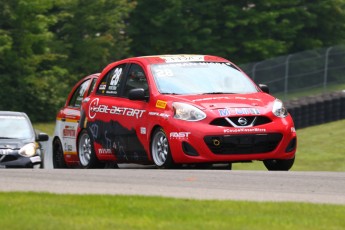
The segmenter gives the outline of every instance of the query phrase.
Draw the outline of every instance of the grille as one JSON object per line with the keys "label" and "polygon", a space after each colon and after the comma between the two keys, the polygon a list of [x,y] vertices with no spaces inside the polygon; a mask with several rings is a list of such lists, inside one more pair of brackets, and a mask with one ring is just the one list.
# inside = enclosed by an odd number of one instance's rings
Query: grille
{"label": "grille", "polygon": [[[237,126],[242,127],[251,126],[256,126],[266,124],[271,122],[271,121],[268,117],[262,116],[239,116],[237,117],[227,117],[217,118],[215,119],[210,123],[211,125],[229,127],[235,127]],[[240,119],[238,118],[245,118],[247,121],[247,125],[241,125],[238,120]],[[231,122],[228,121],[230,120]]]}
{"label": "grille", "polygon": [[11,155],[0,155],[0,162],[2,162],[5,163],[3,162],[13,161],[17,159],[18,157]]}
{"label": "grille", "polygon": [[265,153],[273,151],[277,146],[281,140],[283,135],[279,133],[271,133],[269,134],[261,134],[239,135],[213,136],[205,136],[204,140],[210,150],[215,154],[246,154]]}

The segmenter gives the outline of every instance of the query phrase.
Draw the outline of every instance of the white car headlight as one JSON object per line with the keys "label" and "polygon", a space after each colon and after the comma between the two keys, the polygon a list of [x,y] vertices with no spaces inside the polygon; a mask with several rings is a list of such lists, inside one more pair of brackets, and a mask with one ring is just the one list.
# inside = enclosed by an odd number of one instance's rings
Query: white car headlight
{"label": "white car headlight", "polygon": [[20,149],[19,152],[20,155],[26,157],[31,157],[35,155],[37,147],[34,143],[31,143],[27,144]]}
{"label": "white car headlight", "polygon": [[273,114],[277,116],[277,117],[284,118],[288,115],[287,109],[284,106],[283,102],[281,100],[277,99],[276,99],[273,105],[273,109],[272,110]]}
{"label": "white car headlight", "polygon": [[202,111],[194,106],[187,104],[178,102],[174,102],[172,105],[174,112],[174,118],[182,120],[191,121],[198,121],[203,119],[206,118],[206,114]]}

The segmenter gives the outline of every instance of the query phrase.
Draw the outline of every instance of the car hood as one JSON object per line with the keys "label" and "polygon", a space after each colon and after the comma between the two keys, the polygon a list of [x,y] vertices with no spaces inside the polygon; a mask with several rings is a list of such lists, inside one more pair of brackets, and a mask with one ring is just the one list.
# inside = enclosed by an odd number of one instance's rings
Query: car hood
{"label": "car hood", "polygon": [[0,149],[19,149],[24,146],[24,145],[31,142],[34,142],[30,140],[14,139],[0,139]]}
{"label": "car hood", "polygon": [[211,94],[203,95],[188,95],[174,96],[173,101],[178,101],[193,104],[201,109],[207,109],[212,110],[226,108],[251,108],[255,107],[264,109],[265,108],[269,109],[275,98],[265,93],[253,93],[251,94],[223,94],[215,95]]}

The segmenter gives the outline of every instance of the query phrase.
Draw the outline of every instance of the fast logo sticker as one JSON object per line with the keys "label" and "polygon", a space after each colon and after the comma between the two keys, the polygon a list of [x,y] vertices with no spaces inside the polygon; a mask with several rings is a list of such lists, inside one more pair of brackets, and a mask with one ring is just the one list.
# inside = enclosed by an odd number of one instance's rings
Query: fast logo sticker
{"label": "fast logo sticker", "polygon": [[157,99],[156,106],[158,108],[165,109],[167,104],[167,102],[166,101],[158,100]]}
{"label": "fast logo sticker", "polygon": [[188,139],[189,135],[190,137],[191,132],[171,132],[170,134],[170,138],[173,139]]}

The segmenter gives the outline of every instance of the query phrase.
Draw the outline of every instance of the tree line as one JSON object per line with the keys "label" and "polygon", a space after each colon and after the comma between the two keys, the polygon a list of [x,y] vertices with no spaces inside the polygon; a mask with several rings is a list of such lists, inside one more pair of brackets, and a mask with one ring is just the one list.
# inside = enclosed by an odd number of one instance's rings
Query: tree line
{"label": "tree line", "polygon": [[345,43],[345,0],[291,0],[287,1],[271,0],[185,0],[59,0],[0,0],[0,110],[15,110],[27,112],[33,121],[45,121],[54,120],[57,111],[62,106],[71,87],[84,76],[101,71],[108,63],[131,56],[184,53],[209,54],[221,56],[231,60],[238,64],[262,60],[276,56],[311,49]]}

